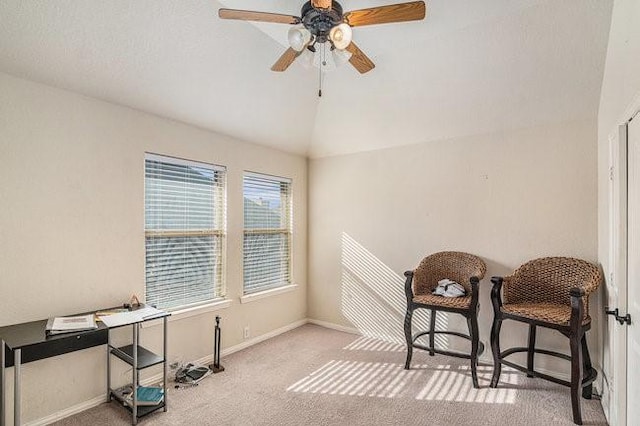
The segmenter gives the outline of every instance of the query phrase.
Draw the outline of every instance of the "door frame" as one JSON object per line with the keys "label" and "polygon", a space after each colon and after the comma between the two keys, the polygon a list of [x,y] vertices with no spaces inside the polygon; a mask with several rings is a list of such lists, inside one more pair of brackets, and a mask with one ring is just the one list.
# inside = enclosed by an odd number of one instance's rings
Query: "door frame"
{"label": "door frame", "polygon": [[[608,210],[609,216],[607,225],[609,233],[608,250],[608,263],[609,271],[606,270],[604,302],[613,309],[617,307],[623,313],[627,312],[627,167],[627,148],[628,140],[627,125],[640,111],[640,91],[635,96],[618,121],[619,125],[610,133],[608,140],[609,155],[608,170]],[[612,426],[626,426],[627,419],[627,327],[618,325],[614,318],[603,314],[603,347],[609,347],[609,362],[607,366],[603,359],[603,394],[602,403],[607,419]],[[610,397],[612,392],[615,397],[612,401]]]}

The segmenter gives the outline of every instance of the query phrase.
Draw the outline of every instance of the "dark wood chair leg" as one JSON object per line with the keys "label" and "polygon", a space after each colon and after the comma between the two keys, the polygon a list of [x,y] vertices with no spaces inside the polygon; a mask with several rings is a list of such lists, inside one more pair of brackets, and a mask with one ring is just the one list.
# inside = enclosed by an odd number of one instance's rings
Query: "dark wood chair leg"
{"label": "dark wood chair leg", "polygon": [[412,318],[413,310],[408,306],[406,313],[404,323],[404,329],[407,346],[407,353],[405,365],[404,369],[410,369],[410,365],[412,357],[413,349],[412,326]]}
{"label": "dark wood chair leg", "polygon": [[494,316],[490,337],[492,352],[494,363],[494,368],[492,378],[490,383],[490,387],[493,388],[497,387],[501,373],[501,362],[500,339],[500,334],[502,322],[501,308],[502,304],[501,290],[503,283],[503,277],[492,277],[491,280],[493,286],[491,290],[491,298]]}
{"label": "dark wood chair leg", "polygon": [[473,315],[467,319],[471,341],[471,353],[470,358],[472,377],[473,384],[474,388],[478,389],[479,385],[477,373],[478,354],[479,340],[479,334],[477,316]]}
{"label": "dark wood chair leg", "polygon": [[528,351],[527,354],[527,377],[534,377],[534,358],[535,352],[536,330],[536,325],[530,324],[529,327]]}
{"label": "dark wood chair leg", "polygon": [[502,322],[502,318],[498,315],[495,315],[491,331],[491,345],[494,363],[494,369],[491,382],[489,386],[493,388],[497,387],[501,373],[501,367],[500,344],[500,334]]}
{"label": "dark wood chair leg", "polygon": [[[582,352],[583,362],[583,375],[587,376],[587,375],[591,374],[592,366],[589,352],[586,339],[586,334],[583,334],[581,341]],[[592,383],[582,388],[582,397],[586,399],[592,399],[592,394],[593,388]]]}
{"label": "dark wood chair leg", "polygon": [[429,348],[430,346],[429,354],[430,356],[434,356],[435,354],[434,350],[435,346],[435,335],[436,315],[436,311],[435,309],[431,309],[430,313],[430,317]]}
{"label": "dark wood chair leg", "polygon": [[583,375],[583,361],[582,340],[584,336],[584,330],[581,323],[584,317],[584,301],[583,303],[584,290],[576,287],[569,291],[571,302],[571,315],[569,323],[570,330],[569,335],[571,354],[571,396],[574,424],[582,425],[581,406],[581,395]]}
{"label": "dark wood chair leg", "polygon": [[582,425],[581,408],[581,400],[580,396],[583,373],[582,357],[581,336],[579,335],[570,335],[571,361],[571,398],[574,424]]}

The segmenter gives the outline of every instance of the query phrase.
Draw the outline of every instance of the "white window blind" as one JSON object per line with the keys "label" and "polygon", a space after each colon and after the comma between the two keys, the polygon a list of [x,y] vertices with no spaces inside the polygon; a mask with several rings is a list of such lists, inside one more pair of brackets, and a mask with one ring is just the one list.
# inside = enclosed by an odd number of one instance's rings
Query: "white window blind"
{"label": "white window blind", "polygon": [[292,234],[291,183],[290,179],[276,177],[252,173],[245,173],[243,182],[244,204],[244,234],[243,253],[244,294],[249,294],[273,288],[291,284],[291,238]]}
{"label": "white window blind", "polygon": [[146,302],[161,308],[174,308],[203,303],[224,296],[224,278],[223,261],[225,230],[225,187],[226,173],[224,167],[150,154],[145,155],[145,236],[146,258]]}

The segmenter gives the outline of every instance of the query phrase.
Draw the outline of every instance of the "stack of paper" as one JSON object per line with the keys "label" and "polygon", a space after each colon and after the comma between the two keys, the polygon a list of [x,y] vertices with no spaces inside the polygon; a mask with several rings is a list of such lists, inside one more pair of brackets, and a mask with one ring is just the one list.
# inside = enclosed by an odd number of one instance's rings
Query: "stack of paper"
{"label": "stack of paper", "polygon": [[49,319],[46,326],[46,330],[48,334],[57,334],[74,332],[92,330],[97,328],[93,314],[88,314],[88,315],[68,317],[57,317]]}

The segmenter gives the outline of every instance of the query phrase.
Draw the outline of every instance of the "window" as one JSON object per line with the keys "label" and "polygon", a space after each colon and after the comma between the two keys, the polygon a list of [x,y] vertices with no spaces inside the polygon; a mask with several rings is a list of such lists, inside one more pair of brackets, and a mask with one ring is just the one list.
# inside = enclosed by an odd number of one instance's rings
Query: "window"
{"label": "window", "polygon": [[213,165],[155,155],[148,153],[145,157],[145,237],[146,259],[146,302],[161,308],[173,308],[205,303],[224,295],[224,279],[223,260],[225,232],[225,168]]}
{"label": "window", "polygon": [[291,205],[291,180],[282,178],[251,173],[245,173],[243,186],[244,198],[244,241],[243,246],[244,252],[244,294],[249,294],[273,288],[291,284],[291,236],[292,232]]}

